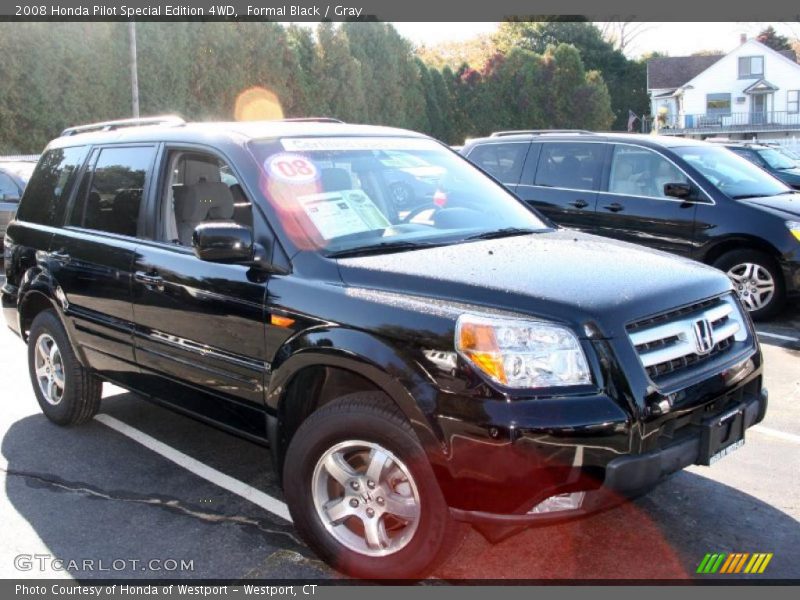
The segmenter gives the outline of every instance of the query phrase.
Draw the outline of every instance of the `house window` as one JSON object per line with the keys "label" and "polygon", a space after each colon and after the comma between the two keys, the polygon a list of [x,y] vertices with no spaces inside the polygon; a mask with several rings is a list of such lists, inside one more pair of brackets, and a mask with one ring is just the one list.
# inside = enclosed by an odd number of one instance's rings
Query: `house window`
{"label": "house window", "polygon": [[764,74],[764,60],[763,56],[751,56],[747,57],[740,57],[738,62],[739,78],[761,78]]}
{"label": "house window", "polygon": [[727,93],[718,93],[716,94],[707,94],[707,106],[706,113],[709,115],[727,115],[731,113],[731,94]]}
{"label": "house window", "polygon": [[787,93],[787,109],[788,113],[796,114],[800,112],[800,90],[789,90]]}

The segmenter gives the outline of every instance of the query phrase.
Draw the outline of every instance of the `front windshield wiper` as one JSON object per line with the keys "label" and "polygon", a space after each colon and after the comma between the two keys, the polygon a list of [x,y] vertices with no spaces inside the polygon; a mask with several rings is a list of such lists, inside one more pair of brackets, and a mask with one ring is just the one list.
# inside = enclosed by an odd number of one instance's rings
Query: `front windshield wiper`
{"label": "front windshield wiper", "polygon": [[788,194],[794,194],[797,192],[793,190],[787,190],[773,194],[743,194],[730,197],[735,200],[743,199],[758,198],[766,198],[771,197]]}
{"label": "front windshield wiper", "polygon": [[768,197],[768,195],[760,194],[742,194],[740,195],[735,195],[731,197],[731,198],[735,200],[744,199],[757,198],[764,197]]}
{"label": "front windshield wiper", "polygon": [[518,235],[523,235],[537,232],[541,230],[527,228],[507,227],[508,228],[503,228],[469,236],[463,239],[466,240],[485,240]]}
{"label": "front windshield wiper", "polygon": [[326,255],[329,258],[343,258],[385,253],[393,252],[397,252],[427,248],[444,245],[444,242],[435,243],[431,242],[394,241],[392,242],[384,242],[337,251],[332,252]]}

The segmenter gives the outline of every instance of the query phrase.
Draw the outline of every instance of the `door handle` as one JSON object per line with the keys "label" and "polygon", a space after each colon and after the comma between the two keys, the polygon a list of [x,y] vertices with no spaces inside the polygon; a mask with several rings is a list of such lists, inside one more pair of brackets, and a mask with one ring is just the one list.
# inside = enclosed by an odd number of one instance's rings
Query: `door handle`
{"label": "door handle", "polygon": [[574,201],[569,203],[572,206],[579,209],[583,209],[587,207],[589,203],[582,199],[578,199]]}
{"label": "door handle", "polygon": [[624,210],[624,206],[621,204],[616,202],[609,205],[605,205],[603,208],[612,212],[616,213]]}
{"label": "door handle", "polygon": [[141,271],[137,271],[134,275],[134,279],[140,282],[150,289],[154,289],[158,291],[163,291],[164,287],[164,279],[156,273],[149,273]]}

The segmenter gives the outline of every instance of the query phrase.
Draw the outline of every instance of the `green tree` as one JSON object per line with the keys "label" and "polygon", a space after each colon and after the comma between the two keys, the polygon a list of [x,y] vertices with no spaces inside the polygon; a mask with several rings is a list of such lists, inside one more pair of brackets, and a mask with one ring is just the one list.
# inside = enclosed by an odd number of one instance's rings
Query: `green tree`
{"label": "green tree", "polygon": [[325,116],[330,112],[324,99],[316,90],[316,79],[321,76],[320,58],[313,32],[310,28],[291,24],[287,29],[287,38],[289,46],[294,53],[297,66],[295,85],[298,91],[298,99],[295,116]]}
{"label": "green tree", "polygon": [[788,37],[779,34],[771,24],[759,33],[756,38],[759,42],[766,45],[776,51],[791,50],[792,48]]}
{"label": "green tree", "polygon": [[592,23],[585,21],[567,21],[556,19],[537,21],[514,21],[503,23],[498,28],[494,40],[499,50],[506,53],[513,48],[521,48],[530,50],[538,54],[544,54],[549,46],[557,46],[561,44],[571,44],[578,50],[586,70],[596,70],[600,72],[606,84],[611,100],[611,106],[614,116],[613,128],[624,130],[627,125],[628,109],[640,115],[649,112],[649,101],[646,88],[646,70],[643,63],[637,69],[636,62],[629,60],[609,42],[603,38],[602,32]]}
{"label": "green tree", "polygon": [[317,27],[320,61],[320,77],[318,81],[318,92],[324,100],[330,111],[330,116],[337,117],[350,122],[365,122],[368,117],[366,98],[361,65],[352,55],[347,34],[342,28],[336,28],[331,22],[323,22]]}
{"label": "green tree", "polygon": [[447,87],[443,73],[435,69],[431,69],[428,71],[431,89],[431,94],[435,101],[441,116],[441,121],[435,121],[429,117],[431,129],[430,133],[439,139],[448,143],[455,143],[457,140],[454,134],[454,119],[453,102]]}

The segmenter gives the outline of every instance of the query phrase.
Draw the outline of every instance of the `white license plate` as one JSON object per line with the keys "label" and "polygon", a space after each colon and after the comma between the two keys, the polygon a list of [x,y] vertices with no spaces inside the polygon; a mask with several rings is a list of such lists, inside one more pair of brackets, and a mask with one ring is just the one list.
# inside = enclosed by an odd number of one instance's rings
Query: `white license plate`
{"label": "white license plate", "polygon": [[728,455],[742,447],[746,441],[744,439],[740,439],[713,455],[709,460],[709,465],[712,465]]}

